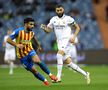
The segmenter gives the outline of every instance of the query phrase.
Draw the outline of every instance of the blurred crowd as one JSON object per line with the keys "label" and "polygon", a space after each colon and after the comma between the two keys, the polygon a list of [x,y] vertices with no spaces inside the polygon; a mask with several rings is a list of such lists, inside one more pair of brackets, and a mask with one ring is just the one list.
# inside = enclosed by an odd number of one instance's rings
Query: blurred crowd
{"label": "blurred crowd", "polygon": [[[40,24],[45,23],[43,24],[47,24],[48,23],[50,18],[55,15],[54,11],[57,4],[61,4],[64,6],[66,13],[67,14],[72,16],[77,22],[80,26],[81,27],[81,31],[79,35],[78,36],[80,42],[78,45],[79,50],[98,49],[103,48],[103,44],[101,38],[99,29],[98,24],[95,17],[92,4],[92,0],[0,0],[0,47],[2,46],[3,37],[8,29],[9,28],[13,28],[13,31],[16,27],[17,28],[23,24],[23,20],[24,18],[29,16],[34,18],[36,21],[36,27],[34,30],[35,34],[36,32],[37,37],[40,41],[44,50],[46,51],[51,50],[53,50],[53,47],[55,43],[55,36],[53,32],[51,34],[47,34],[43,32],[40,28]],[[107,10],[108,12],[108,7]],[[1,49],[2,51],[2,48],[0,48]]]}

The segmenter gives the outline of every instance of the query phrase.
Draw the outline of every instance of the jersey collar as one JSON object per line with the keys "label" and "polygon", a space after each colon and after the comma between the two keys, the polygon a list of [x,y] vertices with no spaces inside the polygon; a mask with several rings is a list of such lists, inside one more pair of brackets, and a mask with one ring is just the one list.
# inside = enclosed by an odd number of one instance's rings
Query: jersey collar
{"label": "jersey collar", "polygon": [[60,18],[57,16],[59,19],[62,19],[67,15],[63,14],[64,15]]}

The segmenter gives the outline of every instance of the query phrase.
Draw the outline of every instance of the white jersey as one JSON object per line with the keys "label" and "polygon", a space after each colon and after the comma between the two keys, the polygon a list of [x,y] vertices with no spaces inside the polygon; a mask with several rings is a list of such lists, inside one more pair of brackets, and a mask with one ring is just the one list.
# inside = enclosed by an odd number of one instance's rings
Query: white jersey
{"label": "white jersey", "polygon": [[64,38],[70,38],[72,30],[71,32],[71,29],[70,24],[74,23],[74,19],[72,17],[65,15],[64,15],[60,18],[57,16],[52,17],[48,25],[46,26],[49,27],[54,30],[57,40],[60,40]]}
{"label": "white jersey", "polygon": [[[60,18],[57,16],[52,17],[48,25],[46,26],[54,30],[57,40],[58,50],[61,50],[65,52],[65,60],[67,57],[71,57],[71,53],[72,51],[71,46],[72,48],[72,43],[69,42],[69,39],[73,36],[72,32],[71,27],[70,25],[74,24],[75,20],[71,17],[66,15],[64,15]],[[79,42],[78,41],[77,37],[76,39],[75,37],[75,43]]]}
{"label": "white jersey", "polygon": [[7,60],[15,60],[16,56],[15,49],[15,47],[8,43],[7,44],[7,39],[9,36],[10,35],[6,35],[4,38],[4,42],[6,43],[5,48],[5,54],[4,58],[5,62]]}

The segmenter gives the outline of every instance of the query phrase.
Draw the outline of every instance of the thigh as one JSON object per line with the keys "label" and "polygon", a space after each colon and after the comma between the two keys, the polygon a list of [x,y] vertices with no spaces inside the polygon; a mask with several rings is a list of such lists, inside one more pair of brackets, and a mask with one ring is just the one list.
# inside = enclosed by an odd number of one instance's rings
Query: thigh
{"label": "thigh", "polygon": [[9,56],[10,54],[10,60],[14,61],[16,57],[15,50],[13,50],[15,49],[11,50]]}
{"label": "thigh", "polygon": [[69,43],[68,43],[65,49],[65,54],[63,60],[65,60],[70,57],[71,57],[71,52],[72,52],[71,48],[71,44]]}
{"label": "thigh", "polygon": [[34,64],[32,60],[32,59],[27,56],[21,59],[20,60],[25,69],[31,71],[32,68]]}
{"label": "thigh", "polygon": [[70,48],[71,51],[70,52],[72,58],[76,58],[77,56],[77,52],[75,44],[74,46],[73,44]]}
{"label": "thigh", "polygon": [[4,60],[13,60],[11,61],[15,60],[16,56],[15,54],[15,50],[11,49],[13,50],[6,50],[4,58]]}
{"label": "thigh", "polygon": [[40,61],[40,59],[34,50],[32,50],[28,55],[31,60],[35,63],[39,63]]}
{"label": "thigh", "polygon": [[58,49],[59,50],[65,51],[65,49],[68,43],[68,39],[62,39],[57,41]]}
{"label": "thigh", "polygon": [[10,52],[8,51],[6,51],[4,57],[5,62],[6,61],[10,60]]}

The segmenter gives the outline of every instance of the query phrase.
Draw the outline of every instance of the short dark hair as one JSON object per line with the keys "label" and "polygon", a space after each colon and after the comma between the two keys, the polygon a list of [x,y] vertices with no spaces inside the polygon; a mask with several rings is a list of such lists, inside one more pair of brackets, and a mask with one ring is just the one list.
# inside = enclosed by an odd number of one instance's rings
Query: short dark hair
{"label": "short dark hair", "polygon": [[56,5],[55,9],[58,8],[62,7],[65,8],[63,6],[59,4],[60,5]]}
{"label": "short dark hair", "polygon": [[30,22],[34,22],[36,21],[32,18],[25,18],[24,20],[24,24]]}

